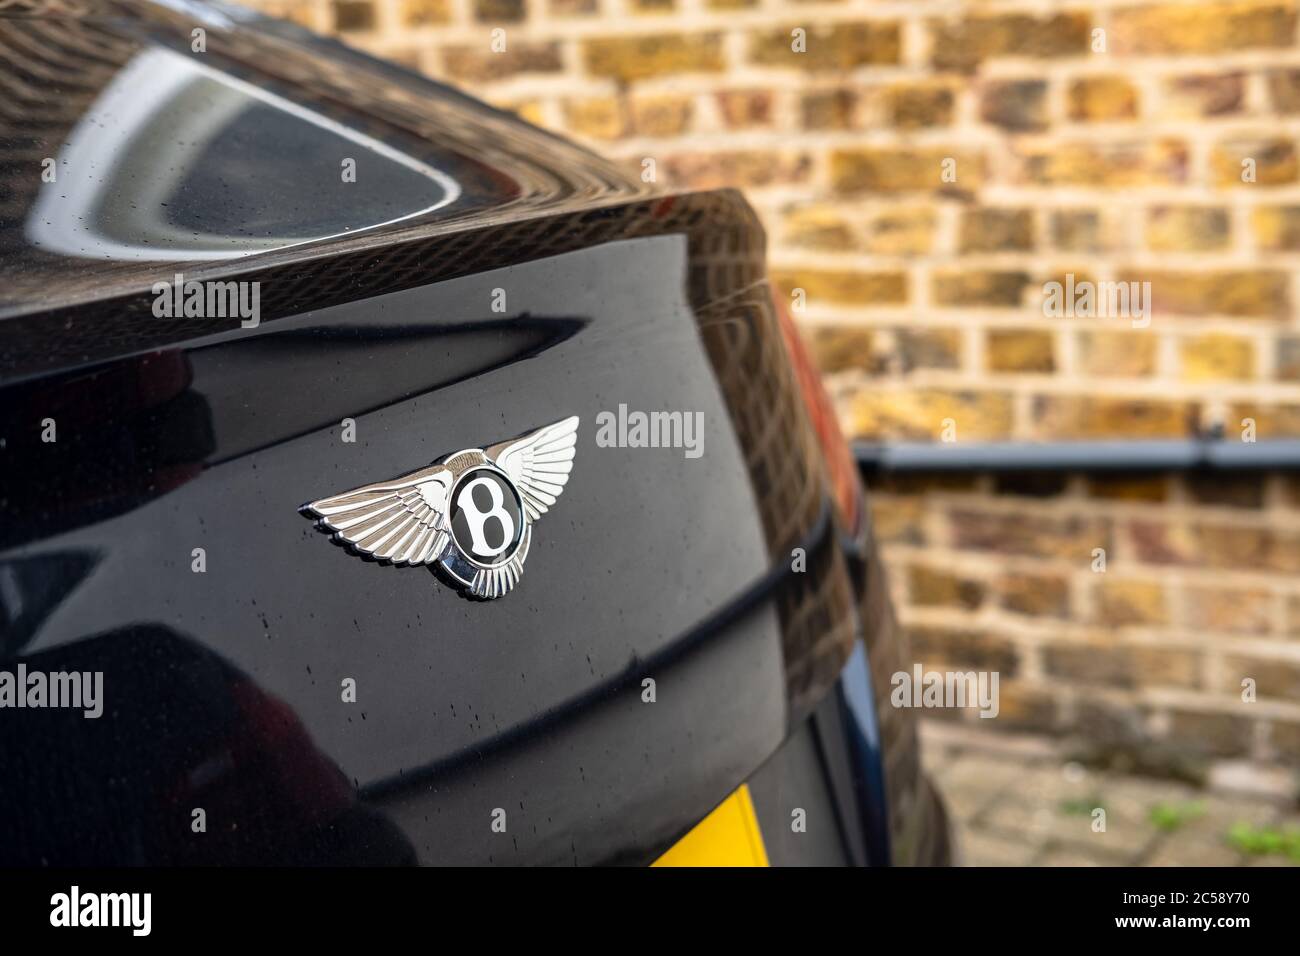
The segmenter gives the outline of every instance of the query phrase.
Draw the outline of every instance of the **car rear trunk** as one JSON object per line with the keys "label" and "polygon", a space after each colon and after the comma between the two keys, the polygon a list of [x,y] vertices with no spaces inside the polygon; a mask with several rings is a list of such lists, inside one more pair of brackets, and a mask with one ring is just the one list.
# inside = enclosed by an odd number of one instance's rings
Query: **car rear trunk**
{"label": "car rear trunk", "polygon": [[[169,259],[79,256],[30,244],[33,195],[5,207],[8,296],[0,323],[0,430],[6,479],[0,505],[0,571],[4,666],[103,673],[102,717],[20,710],[1,741],[4,862],[649,862],[770,758],[835,684],[860,632],[863,571],[847,558],[823,458],[769,298],[761,228],[735,192],[650,197],[577,148],[357,58],[342,94],[321,52],[232,25],[209,40],[220,68],[329,116],[364,109],[369,135],[395,149],[417,134],[434,137],[424,159],[468,178],[461,195],[477,198],[347,235],[252,248],[227,228],[217,256],[174,245]],[[524,578],[512,594],[493,602],[464,601],[425,570],[364,562],[329,543],[298,510],[304,502],[410,472],[455,449],[480,448],[574,414],[580,418],[575,466],[560,503],[537,522]],[[144,33],[82,20],[28,27],[21,41],[48,57],[98,37],[104,86],[152,50],[178,55],[185,22],[161,12]],[[180,272],[184,280],[259,283],[258,322],[157,314],[158,290]],[[699,447],[633,447],[599,425],[639,412],[699,416]],[[2,135],[6,163],[30,150],[12,125]],[[192,840],[195,809],[204,810],[212,839]],[[188,198],[198,216],[220,193]]]}

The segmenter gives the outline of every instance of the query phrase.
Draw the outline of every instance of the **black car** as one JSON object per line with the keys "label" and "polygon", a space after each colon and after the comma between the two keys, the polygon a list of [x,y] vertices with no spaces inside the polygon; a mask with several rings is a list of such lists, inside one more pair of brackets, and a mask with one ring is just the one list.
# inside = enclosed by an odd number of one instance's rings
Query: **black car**
{"label": "black car", "polygon": [[763,230],[738,192],[665,193],[589,152],[445,87],[278,22],[219,4],[32,0],[0,10],[0,860],[0,864],[935,864],[950,860],[947,820],[920,767],[912,712],[888,706],[890,675],[911,665],[890,608],[858,475],[815,371],[766,281]]}

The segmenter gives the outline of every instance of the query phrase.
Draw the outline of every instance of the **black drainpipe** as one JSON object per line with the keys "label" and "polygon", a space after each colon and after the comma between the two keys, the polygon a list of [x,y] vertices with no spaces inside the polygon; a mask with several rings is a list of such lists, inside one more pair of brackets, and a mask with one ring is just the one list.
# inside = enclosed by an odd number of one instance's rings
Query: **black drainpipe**
{"label": "black drainpipe", "polygon": [[925,442],[855,443],[854,450],[860,468],[866,477],[876,474],[978,472],[1256,472],[1300,470],[1300,439],[1245,442],[1209,437],[1199,439],[1032,442],[975,442],[929,443]]}

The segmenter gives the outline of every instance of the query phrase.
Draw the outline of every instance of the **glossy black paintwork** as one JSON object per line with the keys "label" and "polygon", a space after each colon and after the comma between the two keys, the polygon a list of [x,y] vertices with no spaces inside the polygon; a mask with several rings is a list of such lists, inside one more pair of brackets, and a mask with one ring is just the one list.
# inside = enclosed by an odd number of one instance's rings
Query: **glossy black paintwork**
{"label": "glossy black paintwork", "polygon": [[[256,253],[259,271],[329,253],[359,252],[398,242],[484,230],[552,214],[586,212],[647,193],[647,188],[592,154],[433,83],[323,41],[308,40],[287,25],[257,19],[253,29],[240,26],[248,11],[193,3],[174,8],[141,0],[92,0],[81,17],[0,17],[0,67],[7,81],[0,166],[6,189],[0,200],[0,247],[7,279],[0,289],[0,317],[90,302],[101,316],[106,302],[147,290],[165,273],[159,261],[183,267],[187,278],[206,279],[241,271],[241,261]],[[300,286],[281,282],[269,315],[288,315],[313,301],[338,302],[345,292],[305,278]],[[488,250],[473,242],[469,262],[424,261],[428,246],[417,247],[407,270],[474,268]],[[350,286],[375,264],[374,254],[362,254],[332,274]],[[499,265],[532,257],[527,229],[514,233],[512,254],[501,249]],[[78,337],[93,358],[105,330],[80,328]],[[0,343],[0,358],[12,358],[27,340],[15,335]],[[392,288],[392,253],[381,282],[356,293]],[[195,28],[205,30],[203,52],[192,50]],[[55,160],[50,182],[44,160]],[[428,278],[416,273],[406,286]]]}
{"label": "glossy black paintwork", "polygon": [[[0,665],[103,670],[108,706],[98,722],[49,711],[0,711],[12,732],[0,735],[0,802],[0,859],[10,862],[648,862],[760,766],[835,688],[880,577],[829,502],[825,469],[767,297],[761,229],[735,193],[652,197],[589,154],[431,85],[353,55],[284,39],[293,33],[210,23],[208,69],[219,69],[464,177],[475,202],[316,242],[221,259],[87,258],[33,246],[24,224],[40,194],[25,160],[56,145],[132,62],[159,45],[182,57],[190,22],[181,14],[107,3],[112,18],[0,24],[0,52],[38,48],[47,63],[67,57],[69,98],[84,111],[30,133],[3,121],[0,157],[21,178],[3,207],[0,236],[7,317],[0,318],[0,586],[5,624]],[[559,505],[537,523],[522,584],[499,602],[465,602],[427,572],[363,562],[326,542],[297,511],[302,502],[409,471],[458,448],[479,447],[573,414],[581,416],[576,467]],[[879,748],[845,707],[837,707],[841,743],[822,747],[836,803],[876,800],[841,837],[851,858],[883,860],[887,850],[878,796]],[[705,455],[688,460],[679,449],[605,449],[594,443],[596,414],[619,406],[704,413]],[[152,286],[183,269],[185,276],[261,282],[262,322],[154,316]],[[239,247],[228,209],[195,223],[227,188],[244,189],[250,203],[266,185],[231,175],[228,148],[205,175],[205,149],[186,149],[186,218],[203,246]],[[156,240],[161,211],[114,219],[110,233],[141,248]],[[208,810],[209,834],[197,839],[189,826],[194,806]],[[795,547],[808,551],[808,573],[790,571]],[[507,811],[507,833],[490,831],[493,810]],[[41,441],[43,419],[57,420],[58,441]],[[342,680],[356,681],[357,703],[341,700]],[[355,421],[356,442],[343,441],[343,418]]]}

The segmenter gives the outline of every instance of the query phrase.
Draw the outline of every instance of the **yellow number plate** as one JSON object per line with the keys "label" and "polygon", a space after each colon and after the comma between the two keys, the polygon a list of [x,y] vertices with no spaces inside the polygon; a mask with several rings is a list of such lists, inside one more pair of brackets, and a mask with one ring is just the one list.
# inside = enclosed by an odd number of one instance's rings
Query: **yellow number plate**
{"label": "yellow number plate", "polygon": [[658,867],[767,867],[769,863],[748,787],[744,784],[699,823],[652,865]]}

